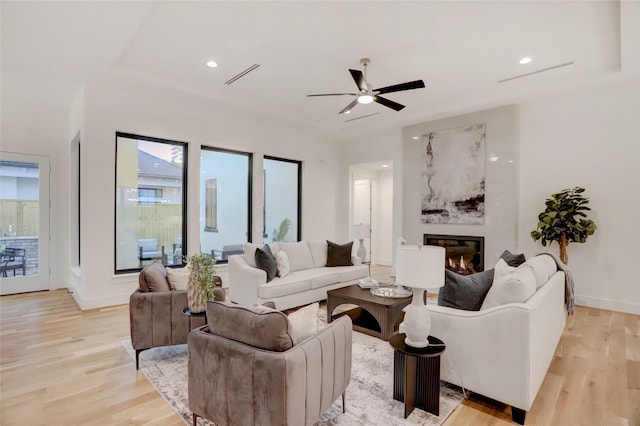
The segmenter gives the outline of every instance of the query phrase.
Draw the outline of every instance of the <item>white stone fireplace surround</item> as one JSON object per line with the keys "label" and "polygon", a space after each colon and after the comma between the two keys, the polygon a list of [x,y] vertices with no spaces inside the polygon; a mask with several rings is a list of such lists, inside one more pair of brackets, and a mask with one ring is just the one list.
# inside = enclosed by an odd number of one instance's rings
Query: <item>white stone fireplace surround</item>
{"label": "white stone fireplace surround", "polygon": [[[507,106],[414,125],[403,128],[402,189],[403,204],[402,215],[402,236],[407,240],[407,244],[422,244],[424,234],[468,235],[485,237],[484,269],[492,268],[505,248],[515,253],[518,248],[518,198],[519,154],[518,107],[514,105]],[[485,216],[483,224],[429,224],[421,222],[421,175],[422,171],[421,136],[430,132],[457,128],[478,123],[486,123],[485,168]]]}

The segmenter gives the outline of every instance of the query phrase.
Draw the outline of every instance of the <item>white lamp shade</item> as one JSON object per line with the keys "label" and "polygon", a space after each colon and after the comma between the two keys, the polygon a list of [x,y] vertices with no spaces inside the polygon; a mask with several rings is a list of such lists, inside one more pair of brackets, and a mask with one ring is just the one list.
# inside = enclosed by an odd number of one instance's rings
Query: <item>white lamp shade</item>
{"label": "white lamp shade", "polygon": [[353,238],[361,239],[365,239],[370,237],[370,225],[366,224],[354,224],[352,228],[352,234]]}
{"label": "white lamp shade", "polygon": [[400,285],[414,288],[429,289],[438,288],[444,286],[445,276],[445,248],[437,246],[405,246],[398,246],[396,257],[396,282]]}

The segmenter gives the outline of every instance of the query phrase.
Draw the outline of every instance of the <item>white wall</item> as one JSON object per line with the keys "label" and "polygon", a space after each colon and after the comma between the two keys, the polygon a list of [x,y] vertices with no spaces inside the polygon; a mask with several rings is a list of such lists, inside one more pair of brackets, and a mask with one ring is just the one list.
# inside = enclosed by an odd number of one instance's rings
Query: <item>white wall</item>
{"label": "white wall", "polygon": [[577,303],[591,306],[640,314],[640,276],[637,270],[640,259],[640,221],[638,215],[640,208],[640,85],[637,80],[630,83],[523,104],[520,109],[520,250],[528,255],[544,251],[558,252],[557,244],[545,247],[533,242],[529,234],[536,227],[538,214],[544,209],[544,200],[561,189],[585,186],[592,210],[588,215],[599,228],[584,244],[573,243],[568,246],[569,265],[575,278]]}
{"label": "white wall", "polygon": [[[199,157],[201,144],[254,153],[253,209],[261,214],[254,214],[253,228],[254,241],[260,241],[262,229],[262,165],[261,156],[265,154],[303,161],[302,239],[336,239],[341,229],[347,229],[347,216],[339,213],[343,207],[336,195],[341,192],[342,163],[340,157],[340,147],[337,141],[311,134],[306,130],[270,117],[253,114],[244,109],[206,99],[182,99],[174,94],[161,91],[163,98],[137,94],[134,90],[122,89],[111,81],[97,81],[85,86],[85,129],[82,138],[83,183],[82,198],[82,242],[81,289],[75,297],[82,309],[128,302],[129,294],[137,287],[137,274],[114,275],[114,211],[114,184],[115,132],[119,131],[180,141],[189,142],[188,207],[188,251],[192,253],[198,251],[199,239],[198,221],[199,215]],[[223,270],[222,277],[231,286]]]}
{"label": "white wall", "polygon": [[[640,222],[637,215],[640,210],[640,83],[636,80],[609,87],[591,89],[519,104],[515,123],[517,148],[514,152],[519,163],[514,179],[517,183],[517,207],[513,214],[517,216],[498,226],[517,227],[513,237],[516,245],[514,249],[529,256],[545,251],[557,252],[557,245],[543,247],[531,239],[530,232],[536,227],[538,213],[544,209],[544,200],[553,193],[566,187],[582,186],[586,188],[592,210],[588,216],[597,223],[598,229],[584,244],[571,244],[568,250],[570,267],[575,278],[578,304],[640,314],[640,278],[635,270],[640,260]],[[407,200],[403,190],[406,180],[401,133],[394,131],[355,139],[344,148],[344,159],[347,164],[385,160],[390,158],[394,159],[394,240],[403,235],[406,221],[406,208],[414,209],[415,200]],[[487,128],[487,143],[494,136]],[[419,226],[412,218],[410,226]],[[487,183],[487,193],[493,188]]]}
{"label": "white wall", "polygon": [[394,197],[393,188],[393,170],[387,171],[379,171],[377,174],[377,201],[376,212],[377,210],[376,233],[377,237],[374,242],[374,252],[376,263],[383,265],[391,266],[393,261],[393,253],[395,245],[393,237],[393,201]]}

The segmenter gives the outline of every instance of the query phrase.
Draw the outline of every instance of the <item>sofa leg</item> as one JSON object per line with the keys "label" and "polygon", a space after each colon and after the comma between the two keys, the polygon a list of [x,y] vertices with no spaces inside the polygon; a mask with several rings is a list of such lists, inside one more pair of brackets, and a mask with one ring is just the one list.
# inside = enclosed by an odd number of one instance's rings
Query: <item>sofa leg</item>
{"label": "sofa leg", "polygon": [[514,422],[524,426],[525,422],[526,411],[512,406],[511,408],[512,412],[512,418],[513,422]]}
{"label": "sofa leg", "polygon": [[347,390],[343,391],[342,396],[343,414],[346,413],[346,391]]}
{"label": "sofa leg", "polygon": [[197,426],[197,420],[198,416],[194,411],[192,414],[193,426]]}

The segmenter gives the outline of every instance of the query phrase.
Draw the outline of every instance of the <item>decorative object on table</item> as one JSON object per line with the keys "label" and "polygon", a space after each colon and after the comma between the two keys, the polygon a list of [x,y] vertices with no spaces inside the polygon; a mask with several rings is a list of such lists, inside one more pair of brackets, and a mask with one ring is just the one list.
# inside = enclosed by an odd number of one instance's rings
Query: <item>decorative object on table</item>
{"label": "decorative object on table", "polygon": [[214,290],[216,287],[214,281],[214,277],[216,273],[216,261],[211,256],[204,254],[197,254],[187,257],[187,266],[189,269],[189,278],[187,296],[189,310],[193,313],[199,313],[205,311],[207,301],[215,298]]}
{"label": "decorative object on table", "polygon": [[484,224],[485,170],[485,124],[475,124],[459,128],[428,133],[422,136],[422,173],[423,185],[421,219],[423,223]]}
{"label": "decorative object on table", "polygon": [[356,252],[357,256],[361,258],[362,262],[365,263],[366,261],[366,249],[364,246],[364,239],[369,238],[371,233],[371,229],[370,225],[361,223],[359,225],[355,223],[352,227],[352,237],[359,240],[359,245]]}
{"label": "decorative object on table", "polygon": [[413,295],[412,291],[402,286],[394,284],[385,284],[383,285],[379,285],[371,288],[370,293],[375,296],[383,297],[398,298],[403,298],[408,297]]}
{"label": "decorative object on table", "polygon": [[565,189],[553,195],[545,201],[546,209],[538,215],[538,224],[536,229],[530,233],[534,241],[540,239],[543,247],[557,240],[559,247],[559,256],[563,263],[568,264],[567,246],[571,242],[585,243],[589,235],[594,233],[597,227],[593,221],[586,218],[585,211],[591,210],[587,205],[590,200],[582,195],[585,189],[580,187],[576,187],[572,189]]}
{"label": "decorative object on table", "polygon": [[377,287],[380,285],[378,281],[369,276],[368,277],[362,278],[357,280],[357,283],[360,288],[365,289],[372,289]]}
{"label": "decorative object on table", "polygon": [[405,308],[404,330],[406,334],[405,342],[409,346],[417,348],[427,347],[428,343],[427,339],[430,331],[431,323],[428,311],[424,301],[424,290],[442,287],[445,281],[444,267],[445,261],[445,248],[436,246],[401,246],[397,248],[396,261],[396,283],[413,288],[413,298],[411,304]]}

